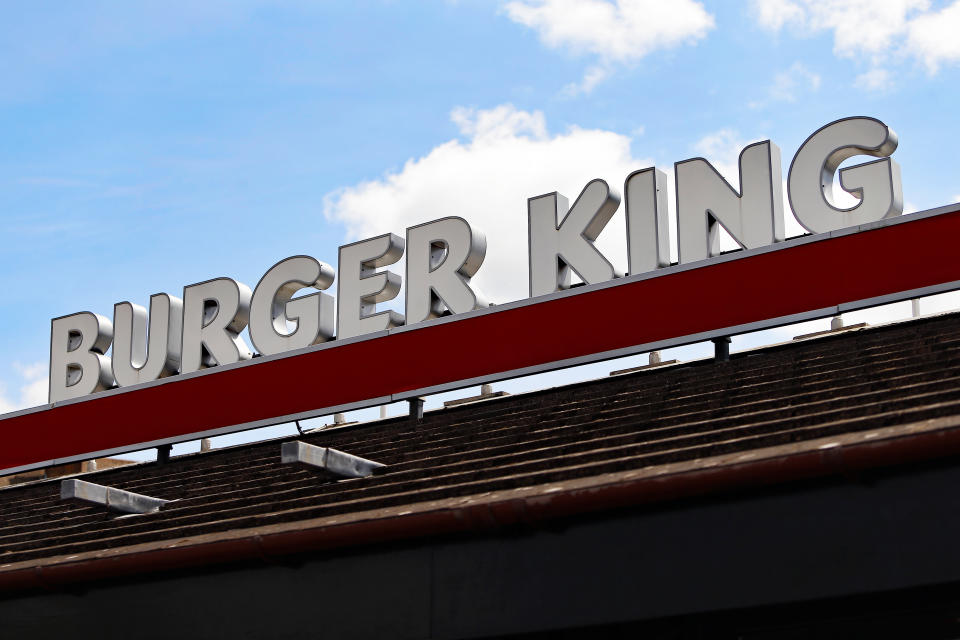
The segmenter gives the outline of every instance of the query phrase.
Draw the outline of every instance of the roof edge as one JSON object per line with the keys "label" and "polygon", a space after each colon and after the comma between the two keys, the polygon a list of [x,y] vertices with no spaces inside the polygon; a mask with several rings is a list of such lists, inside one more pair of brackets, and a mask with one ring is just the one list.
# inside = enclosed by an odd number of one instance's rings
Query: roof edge
{"label": "roof edge", "polygon": [[597,486],[578,486],[485,502],[458,500],[452,505],[415,512],[401,511],[387,517],[372,518],[290,530],[250,529],[239,537],[226,538],[221,534],[169,541],[159,547],[113,550],[83,559],[75,555],[58,558],[47,564],[36,564],[0,571],[0,593],[5,597],[26,591],[63,591],[84,583],[248,561],[275,564],[290,555],[462,533],[479,533],[535,524],[572,516],[767,486],[960,455],[960,427],[955,419],[929,420],[925,431],[848,444],[832,442],[797,453],[617,481]]}

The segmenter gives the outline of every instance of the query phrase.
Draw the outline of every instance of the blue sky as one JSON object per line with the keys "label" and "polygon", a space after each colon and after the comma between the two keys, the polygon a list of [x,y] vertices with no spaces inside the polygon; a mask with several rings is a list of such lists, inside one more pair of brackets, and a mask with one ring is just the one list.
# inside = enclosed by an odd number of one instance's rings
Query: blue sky
{"label": "blue sky", "polygon": [[[114,303],[126,299],[146,306],[152,292],[181,293],[183,285],[228,275],[253,286],[269,265],[301,252],[335,265],[339,244],[448,215],[461,215],[488,234],[490,250],[476,282],[497,302],[521,296],[526,277],[525,242],[526,197],[558,189],[571,198],[594,176],[620,185],[629,171],[654,164],[670,174],[674,162],[702,154],[729,174],[743,144],[770,138],[783,150],[784,172],[802,139],[827,122],[856,114],[880,118],[900,135],[897,152],[908,210],[920,210],[960,200],[960,182],[950,148],[960,133],[957,111],[960,82],[960,2],[858,0],[733,2],[560,0],[376,2],[8,2],[0,28],[0,287],[0,411],[45,401],[49,319],[87,309],[111,316]],[[600,239],[615,257],[623,240],[620,227]]]}

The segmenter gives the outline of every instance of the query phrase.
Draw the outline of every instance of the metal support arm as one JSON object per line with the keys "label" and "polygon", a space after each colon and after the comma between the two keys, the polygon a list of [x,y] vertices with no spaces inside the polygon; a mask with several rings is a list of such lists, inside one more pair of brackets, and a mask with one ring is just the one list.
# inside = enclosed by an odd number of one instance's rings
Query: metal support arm
{"label": "metal support arm", "polygon": [[330,448],[320,447],[299,441],[294,441],[281,444],[281,463],[301,463],[322,469],[332,475],[339,477],[357,478],[369,476],[386,465]]}
{"label": "metal support arm", "polygon": [[103,505],[114,511],[139,514],[156,512],[169,501],[76,479],[68,479],[61,482],[61,500],[74,499]]}

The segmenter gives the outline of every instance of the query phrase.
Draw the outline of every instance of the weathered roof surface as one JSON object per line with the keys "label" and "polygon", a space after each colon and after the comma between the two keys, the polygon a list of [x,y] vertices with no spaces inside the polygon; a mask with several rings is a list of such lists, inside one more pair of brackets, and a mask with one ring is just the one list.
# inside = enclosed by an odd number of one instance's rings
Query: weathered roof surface
{"label": "weathered roof surface", "polygon": [[308,533],[315,548],[508,524],[749,485],[777,477],[791,478],[837,472],[847,465],[891,464],[960,450],[960,313],[822,337],[733,355],[729,362],[698,361],[430,412],[419,422],[404,417],[310,433],[297,439],[386,463],[384,472],[364,479],[331,480],[306,467],[281,464],[279,440],[184,456],[163,465],[147,464],[83,474],[85,480],[173,501],[157,513],[122,517],[95,505],[60,501],[58,480],[0,489],[0,588],[5,574],[22,575],[29,570],[206,546],[203,563],[238,552],[243,539],[259,554],[303,550]]}

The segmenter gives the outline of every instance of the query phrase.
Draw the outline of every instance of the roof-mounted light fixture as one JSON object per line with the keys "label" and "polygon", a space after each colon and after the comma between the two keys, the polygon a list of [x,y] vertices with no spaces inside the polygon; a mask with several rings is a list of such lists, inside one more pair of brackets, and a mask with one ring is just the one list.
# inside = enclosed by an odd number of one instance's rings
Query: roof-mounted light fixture
{"label": "roof-mounted light fixture", "polygon": [[320,447],[299,441],[294,441],[281,444],[281,463],[300,463],[319,468],[336,477],[357,478],[369,476],[386,465],[334,449],[325,447]]}
{"label": "roof-mounted light fixture", "polygon": [[140,514],[156,512],[169,501],[76,479],[68,479],[61,482],[61,500],[74,499],[103,505],[112,510],[125,513]]}

